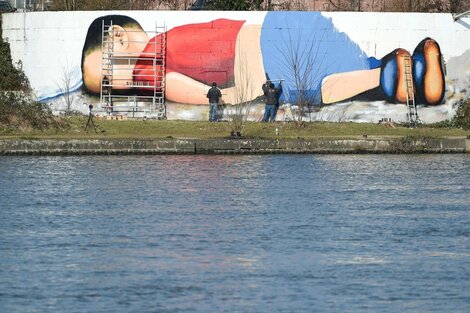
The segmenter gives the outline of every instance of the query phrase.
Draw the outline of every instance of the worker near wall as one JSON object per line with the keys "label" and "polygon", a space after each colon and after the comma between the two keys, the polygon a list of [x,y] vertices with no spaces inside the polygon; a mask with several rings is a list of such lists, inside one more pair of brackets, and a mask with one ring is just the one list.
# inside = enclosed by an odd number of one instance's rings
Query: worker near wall
{"label": "worker near wall", "polygon": [[213,81],[212,86],[208,91],[207,93],[207,97],[209,100],[209,106],[210,104],[209,111],[209,122],[217,122],[218,120],[218,105],[220,100],[222,96],[220,89],[217,87],[217,83]]}
{"label": "worker near wall", "polygon": [[276,114],[277,108],[276,108],[279,104],[279,99],[282,93],[282,85],[280,81],[277,87],[270,81],[267,81],[262,87],[265,98],[265,110],[262,121],[265,122],[274,122]]}

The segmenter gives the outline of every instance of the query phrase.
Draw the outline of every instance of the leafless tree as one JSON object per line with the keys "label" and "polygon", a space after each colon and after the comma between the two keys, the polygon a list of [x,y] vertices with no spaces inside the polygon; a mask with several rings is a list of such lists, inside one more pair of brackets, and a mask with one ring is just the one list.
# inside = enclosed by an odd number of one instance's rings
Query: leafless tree
{"label": "leafless tree", "polygon": [[129,1],[130,7],[129,9],[136,10],[146,10],[157,9],[154,7],[156,2],[160,2],[162,1],[146,0],[131,0]]}
{"label": "leafless tree", "polygon": [[228,108],[231,121],[230,125],[232,134],[241,134],[245,123],[249,118],[256,101],[256,96],[261,86],[255,86],[250,74],[250,71],[247,60],[248,56],[246,51],[239,50],[237,54],[239,57],[238,68],[235,72],[238,74],[235,78],[236,83],[236,87],[234,91],[234,103]]}
{"label": "leafless tree", "polygon": [[292,11],[290,10],[297,11],[306,11],[308,10],[308,6],[306,2],[306,0],[284,0],[286,1],[281,1],[275,5],[271,4],[271,6],[273,10],[286,11]]}
{"label": "leafless tree", "polygon": [[161,1],[153,1],[156,2],[160,2],[160,7],[163,7],[172,10],[187,10],[191,6],[194,1],[188,0],[163,0]]}
{"label": "leafless tree", "polygon": [[[290,105],[294,105],[298,108],[293,111],[297,124],[303,124],[304,116],[319,104],[315,102],[321,97],[319,90],[314,87],[320,85],[322,78],[318,73],[322,72],[326,65],[324,61],[326,55],[319,51],[320,47],[318,43],[322,41],[325,32],[321,33],[313,32],[309,35],[303,35],[303,31],[301,28],[294,39],[290,32],[287,33],[287,38],[282,38],[281,44],[276,47],[279,54],[279,65],[281,66],[284,77],[289,85],[293,86],[296,93],[293,97],[294,102]],[[288,93],[288,90],[283,91]]]}
{"label": "leafless tree", "polygon": [[157,9],[162,8],[159,6],[168,5],[172,5],[174,6],[179,3],[188,2],[188,1],[183,0],[123,0],[53,0],[51,7],[52,10],[63,10],[67,11],[82,10],[144,10]]}
{"label": "leafless tree", "polygon": [[450,12],[452,9],[452,1],[446,0],[397,0],[393,1],[378,1],[374,7],[370,3],[366,10],[369,11],[375,11],[398,12]]}
{"label": "leafless tree", "polygon": [[68,11],[79,10],[84,1],[78,0],[54,0],[51,7],[52,10],[61,10]]}
{"label": "leafless tree", "polygon": [[67,64],[62,66],[62,75],[59,82],[57,84],[59,90],[64,101],[66,105],[65,114],[69,114],[72,110],[72,106],[74,98],[72,91],[73,86],[72,85],[73,70],[70,68],[69,63],[65,63]]}
{"label": "leafless tree", "polygon": [[328,2],[327,2],[329,6],[331,11],[362,11],[362,4],[363,0],[328,0]]}
{"label": "leafless tree", "polygon": [[450,12],[455,13],[462,13],[470,10],[470,1],[466,0],[450,0],[450,9],[449,7]]}

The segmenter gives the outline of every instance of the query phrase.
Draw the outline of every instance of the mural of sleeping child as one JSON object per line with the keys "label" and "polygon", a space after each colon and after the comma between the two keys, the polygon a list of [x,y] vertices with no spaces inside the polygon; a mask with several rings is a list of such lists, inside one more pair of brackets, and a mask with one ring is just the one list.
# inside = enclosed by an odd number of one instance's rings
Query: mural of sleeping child
{"label": "mural of sleeping child", "polygon": [[[309,76],[307,90],[314,103],[329,104],[349,100],[359,95],[370,100],[386,100],[391,103],[405,103],[407,90],[403,70],[404,65],[403,56],[411,56],[414,88],[417,104],[438,105],[444,100],[445,82],[441,51],[437,42],[430,38],[423,39],[411,55],[407,50],[398,48],[378,60],[369,56],[345,34],[337,30],[330,19],[317,12],[268,12],[261,25],[249,24],[242,20],[216,19],[208,22],[188,24],[175,27],[166,32],[166,99],[173,102],[191,104],[206,104],[205,92],[213,81],[220,86],[226,103],[236,103],[237,95],[246,85],[246,80],[250,79],[250,86],[255,86],[251,94],[252,99],[262,95],[261,85],[269,78],[285,78],[284,93],[281,100],[294,103],[299,93],[295,75]],[[115,56],[135,54],[136,56],[132,71],[121,70],[119,82],[112,85],[119,92],[143,93],[144,91],[134,87],[140,83],[160,85],[154,80],[155,68],[147,62],[154,57],[155,46],[158,36],[151,38],[136,20],[124,15],[107,15],[95,19],[88,29],[82,53],[81,69],[85,90],[92,94],[100,94],[101,70],[102,25],[113,25]],[[298,60],[294,66],[287,66],[293,60]],[[306,51],[315,57],[304,57]],[[114,75],[120,69],[115,68]]]}

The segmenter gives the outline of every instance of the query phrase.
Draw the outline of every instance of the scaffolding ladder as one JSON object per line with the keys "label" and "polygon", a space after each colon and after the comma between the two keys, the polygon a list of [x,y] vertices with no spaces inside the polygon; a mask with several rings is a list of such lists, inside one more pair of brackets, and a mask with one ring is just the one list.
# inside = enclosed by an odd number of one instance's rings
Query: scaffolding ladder
{"label": "scaffolding ladder", "polygon": [[105,25],[103,20],[102,27],[102,42],[101,73],[101,79],[100,98],[100,102],[102,106],[108,114],[113,114],[113,109],[112,97],[113,65],[112,60],[114,49],[114,31],[107,31],[113,28],[112,21],[110,25]]}
{"label": "scaffolding ladder", "polygon": [[406,92],[407,114],[409,123],[411,128],[413,128],[417,126],[419,122],[418,112],[415,100],[415,96],[413,80],[412,69],[412,60],[410,55],[403,55],[404,69],[404,73]]}
{"label": "scaffolding ladder", "polygon": [[[160,119],[166,119],[166,111],[165,92],[166,82],[165,78],[166,70],[166,26],[156,26],[154,32],[145,32],[153,38],[148,42],[129,41],[128,44],[137,43],[146,46],[145,52],[138,51],[134,52],[121,52],[115,56],[115,42],[116,36],[112,21],[107,25],[103,20],[102,27],[102,39],[101,82],[100,101],[102,108],[109,115],[124,112],[132,112],[132,118],[138,112]],[[145,69],[139,71],[135,71],[136,64]],[[128,33],[143,30],[127,30]]]}
{"label": "scaffolding ladder", "polygon": [[167,119],[166,112],[165,92],[166,86],[166,54],[167,32],[166,25],[160,26],[157,23],[155,27],[156,31],[155,42],[154,79],[154,86],[158,87],[153,89],[154,93],[153,102],[152,108],[155,110],[156,115],[158,119]]}

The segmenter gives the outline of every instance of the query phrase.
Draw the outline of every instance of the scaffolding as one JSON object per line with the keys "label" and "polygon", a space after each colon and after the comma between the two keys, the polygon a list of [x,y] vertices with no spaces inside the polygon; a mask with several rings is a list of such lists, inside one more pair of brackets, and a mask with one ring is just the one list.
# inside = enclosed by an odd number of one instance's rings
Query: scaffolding
{"label": "scaffolding", "polygon": [[116,49],[116,45],[123,44],[111,20],[110,24],[102,23],[102,40],[101,83],[100,97],[101,109],[109,115],[119,114],[123,112],[131,113],[133,118],[139,114],[160,119],[166,119],[165,85],[166,59],[166,26],[155,25],[155,31],[151,32],[145,31],[152,38],[149,42],[133,41],[131,39],[140,36],[132,36],[132,32],[141,32],[141,30],[126,30],[127,36],[126,46],[135,45],[140,47],[145,46],[144,51],[132,52],[124,52],[120,49]]}
{"label": "scaffolding", "polygon": [[406,95],[407,113],[409,123],[411,128],[417,127],[420,121],[418,115],[418,111],[417,106],[415,100],[415,93],[413,80],[412,69],[412,60],[410,55],[403,55],[404,73],[406,91]]}

